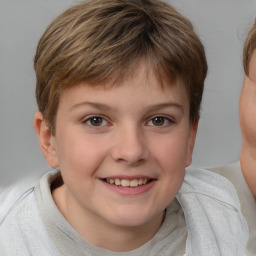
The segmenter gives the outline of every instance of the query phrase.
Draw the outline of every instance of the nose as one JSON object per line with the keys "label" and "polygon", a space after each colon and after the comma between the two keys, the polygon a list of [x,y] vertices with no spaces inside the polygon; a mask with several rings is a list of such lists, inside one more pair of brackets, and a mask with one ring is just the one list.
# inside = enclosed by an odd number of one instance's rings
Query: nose
{"label": "nose", "polygon": [[115,161],[124,163],[131,166],[135,166],[140,164],[144,162],[148,159],[149,155],[149,151],[147,145],[145,137],[142,132],[139,128],[126,126],[124,129],[119,129],[115,137],[114,145],[112,149],[112,157]]}

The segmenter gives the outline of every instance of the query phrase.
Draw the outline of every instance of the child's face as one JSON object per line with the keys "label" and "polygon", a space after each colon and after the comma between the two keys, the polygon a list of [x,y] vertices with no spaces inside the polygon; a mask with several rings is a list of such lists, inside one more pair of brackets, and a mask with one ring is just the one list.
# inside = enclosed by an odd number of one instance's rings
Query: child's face
{"label": "child's face", "polygon": [[[136,75],[125,81],[122,85],[106,89],[101,86],[95,87],[83,84],[66,91],[62,95],[60,101],[56,119],[56,135],[51,138],[52,149],[56,150],[55,162],[59,165],[64,182],[62,192],[66,202],[72,213],[89,220],[102,229],[110,225],[133,226],[146,225],[154,220],[160,223],[164,210],[174,198],[183,181],[184,175],[184,168],[190,164],[193,146],[196,134],[197,124],[189,124],[189,103],[186,91],[182,84],[171,86],[165,83],[162,89],[155,76],[151,74],[147,77],[143,66],[141,64]],[[50,165],[55,153],[51,153]],[[122,185],[111,184],[114,182]]]}
{"label": "child's face", "polygon": [[256,52],[255,50],[250,61],[249,70],[249,76],[245,77],[240,98],[239,113],[240,111],[240,124],[242,132],[242,148],[240,158],[242,170],[245,178],[252,192],[256,195],[256,125],[255,127],[256,121]]}

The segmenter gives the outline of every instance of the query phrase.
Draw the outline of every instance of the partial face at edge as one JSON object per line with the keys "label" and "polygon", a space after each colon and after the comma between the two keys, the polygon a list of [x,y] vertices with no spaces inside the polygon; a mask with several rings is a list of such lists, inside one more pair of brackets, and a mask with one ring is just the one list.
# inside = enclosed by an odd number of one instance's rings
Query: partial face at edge
{"label": "partial face at edge", "polygon": [[[185,167],[190,165],[197,128],[197,124],[190,124],[189,117],[189,103],[186,90],[182,84],[170,85],[164,84],[164,89],[160,86],[155,76],[151,73],[147,78],[143,64],[141,65],[136,75],[125,81],[122,86],[105,89],[101,87],[93,87],[83,84],[64,92],[60,100],[56,121],[56,136],[52,138],[56,153],[52,154],[58,163],[65,183],[62,187],[63,194],[71,207],[73,213],[82,216],[90,216],[90,221],[94,219],[101,229],[109,225],[132,226],[146,225],[152,221],[161,218],[164,210],[174,198],[183,181]],[[141,179],[147,179],[146,185],[138,185]],[[123,186],[111,185],[113,179],[115,183],[124,182]],[[126,187],[128,181],[130,187]],[[65,212],[69,210],[61,209]]]}
{"label": "partial face at edge", "polygon": [[255,50],[250,61],[249,70],[249,76],[245,76],[243,85],[240,97],[239,109],[240,123],[242,134],[242,147],[240,157],[240,161],[243,174],[252,192],[256,195],[256,52]]}

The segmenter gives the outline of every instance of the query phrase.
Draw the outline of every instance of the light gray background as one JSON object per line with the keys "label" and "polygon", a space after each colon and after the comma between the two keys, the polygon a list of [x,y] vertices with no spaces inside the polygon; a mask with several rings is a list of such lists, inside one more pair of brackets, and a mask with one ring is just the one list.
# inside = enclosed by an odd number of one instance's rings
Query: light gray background
{"label": "light gray background", "polygon": [[[238,101],[243,78],[242,65],[242,47],[245,36],[256,15],[256,0],[169,0],[177,9],[191,20],[205,46],[209,68],[208,76],[206,80],[200,123],[193,159],[193,166],[210,166],[234,162],[239,159],[240,143],[240,132],[238,114]],[[36,136],[33,129],[33,115],[37,109],[34,96],[35,84],[35,77],[33,69],[33,58],[38,40],[47,26],[55,16],[77,1],[73,0],[0,0],[0,130],[0,185],[6,185],[28,175],[40,175],[49,169],[40,151]]]}

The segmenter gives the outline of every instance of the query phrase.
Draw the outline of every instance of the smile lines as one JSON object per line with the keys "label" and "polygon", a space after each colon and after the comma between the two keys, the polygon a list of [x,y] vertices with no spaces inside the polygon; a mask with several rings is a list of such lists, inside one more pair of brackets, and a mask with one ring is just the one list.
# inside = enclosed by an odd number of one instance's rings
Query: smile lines
{"label": "smile lines", "polygon": [[142,179],[134,179],[130,180],[126,179],[112,178],[108,179],[104,179],[106,182],[112,185],[114,185],[126,187],[136,187],[140,186],[145,185],[153,180],[149,179],[146,179],[148,178]]}

